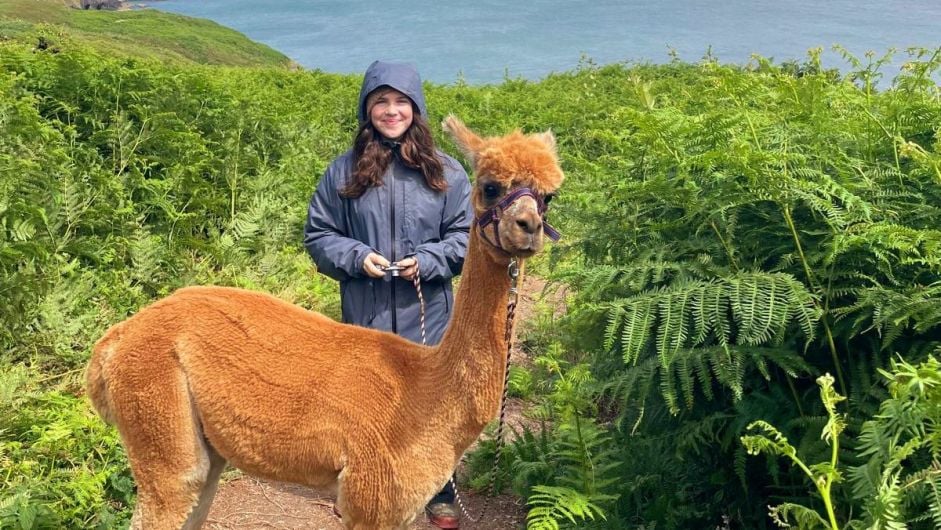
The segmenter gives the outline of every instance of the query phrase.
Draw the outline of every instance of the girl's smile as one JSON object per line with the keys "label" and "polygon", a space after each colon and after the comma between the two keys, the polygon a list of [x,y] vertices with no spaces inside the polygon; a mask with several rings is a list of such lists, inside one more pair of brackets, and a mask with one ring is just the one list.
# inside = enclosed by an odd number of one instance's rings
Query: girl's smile
{"label": "girl's smile", "polygon": [[384,137],[390,140],[398,140],[411,125],[413,120],[413,105],[411,99],[399,91],[389,88],[375,90],[366,101],[370,120],[374,128]]}

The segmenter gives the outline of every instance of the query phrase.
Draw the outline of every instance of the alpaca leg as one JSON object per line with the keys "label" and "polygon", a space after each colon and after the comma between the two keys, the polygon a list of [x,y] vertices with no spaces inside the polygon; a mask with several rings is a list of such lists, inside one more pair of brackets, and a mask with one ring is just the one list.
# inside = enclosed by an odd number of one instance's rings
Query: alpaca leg
{"label": "alpaca leg", "polygon": [[210,465],[205,484],[204,484],[197,503],[182,530],[196,530],[200,529],[208,516],[212,502],[218,486],[219,478],[226,466],[226,460],[219,455],[211,446],[205,443]]}
{"label": "alpaca leg", "polygon": [[389,466],[374,460],[360,473],[352,472],[349,466],[342,471],[339,477],[339,484],[337,502],[345,527],[351,530],[395,530],[407,528],[408,515],[403,507],[404,496]]}
{"label": "alpaca leg", "polygon": [[143,508],[143,504],[139,497],[133,512],[129,527],[129,530],[143,530],[144,528],[142,520],[143,520],[142,512]]}
{"label": "alpaca leg", "polygon": [[114,369],[126,371],[120,380],[133,382],[133,388],[111,388],[111,398],[117,426],[125,446],[138,491],[138,501],[132,521],[132,528],[151,530],[180,530],[188,518],[210,476],[211,462],[193,406],[185,376],[175,359],[158,350],[145,352],[152,362],[145,373],[126,373],[142,365],[135,363],[124,363]]}
{"label": "alpaca leg", "polygon": [[351,473],[351,467],[345,467],[338,476],[338,489],[336,506],[339,511],[343,525],[349,530],[364,530],[368,529],[385,530],[375,524],[370,515],[371,510],[369,506],[374,500],[365,495],[366,491],[360,484],[356,473]]}
{"label": "alpaca leg", "polygon": [[143,530],[152,528],[180,530],[199,530],[208,516],[212,500],[216,492],[219,478],[226,465],[226,461],[200,439],[202,449],[195,460],[185,465],[184,479],[166,483],[159,486],[163,490],[158,492],[154,489],[138,487],[139,496],[131,526],[133,530]]}
{"label": "alpaca leg", "polygon": [[[138,487],[138,497],[131,525],[132,530],[179,530],[183,528],[194,506],[202,488],[201,484],[189,477],[176,478],[169,475],[179,475],[182,467],[160,469],[160,477],[144,481],[140,477],[145,476],[139,471],[143,466],[135,465],[132,458],[132,467]],[[191,474],[183,470],[183,474]]]}

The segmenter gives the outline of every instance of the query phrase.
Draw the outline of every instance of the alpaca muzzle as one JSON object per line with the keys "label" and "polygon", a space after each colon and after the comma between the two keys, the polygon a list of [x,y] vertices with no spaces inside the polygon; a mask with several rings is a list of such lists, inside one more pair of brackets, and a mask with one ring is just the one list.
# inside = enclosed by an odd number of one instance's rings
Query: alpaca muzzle
{"label": "alpaca muzzle", "polygon": [[[537,206],[537,211],[542,230],[546,237],[555,242],[559,240],[561,235],[557,230],[545,221],[545,216],[548,206],[543,196],[526,187],[521,187],[508,194],[498,203],[479,216],[474,222],[480,230],[481,236],[490,244],[504,251],[500,242],[499,231],[499,223],[504,212],[516,201],[525,196],[533,198]],[[493,238],[488,237],[487,226],[492,226]]]}

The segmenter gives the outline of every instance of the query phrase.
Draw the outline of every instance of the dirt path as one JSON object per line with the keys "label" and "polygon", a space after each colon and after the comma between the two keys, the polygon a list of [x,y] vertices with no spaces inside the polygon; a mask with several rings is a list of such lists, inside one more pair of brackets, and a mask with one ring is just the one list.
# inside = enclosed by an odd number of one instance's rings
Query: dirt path
{"label": "dirt path", "polygon": [[[242,477],[231,481],[222,486],[212,507],[206,527],[212,530],[278,529],[307,530],[344,530],[343,524],[332,513],[333,499],[308,488],[291,484],[260,481],[254,478]],[[462,519],[461,529],[513,530],[524,527],[526,511],[522,500],[506,495],[491,498],[485,513],[484,508],[487,496],[464,492],[462,496],[469,512],[475,517],[485,516],[477,523]],[[421,517],[409,526],[409,530],[432,530],[437,529]]]}
{"label": "dirt path", "polygon": [[[211,530],[281,529],[302,530],[343,530],[342,524],[332,511],[334,498],[320,492],[298,485],[264,481],[235,473],[221,485],[212,507],[206,527]],[[461,524],[461,529],[511,530],[525,528],[526,502],[512,495],[502,495],[494,498],[464,490],[460,494],[471,516],[482,519],[475,523],[464,517]],[[534,301],[542,294],[544,282],[538,278],[525,277],[517,312],[517,330],[532,317]],[[522,417],[526,404],[514,399],[507,404],[507,421],[511,426],[527,421]],[[413,530],[431,530],[436,528],[428,523],[424,517],[419,517],[408,529]],[[529,361],[523,352],[514,349],[511,356],[514,363],[525,364]]]}

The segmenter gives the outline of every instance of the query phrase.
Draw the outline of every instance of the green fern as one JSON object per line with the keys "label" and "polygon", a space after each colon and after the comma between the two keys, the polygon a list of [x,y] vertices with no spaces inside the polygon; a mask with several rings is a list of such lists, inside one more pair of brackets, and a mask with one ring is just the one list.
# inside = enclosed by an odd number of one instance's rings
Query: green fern
{"label": "green fern", "polygon": [[801,458],[785,436],[777,429],[768,423],[760,420],[750,424],[747,429],[763,431],[759,434],[743,436],[741,442],[753,456],[762,453],[777,456],[784,456],[790,460],[811,480],[825,505],[827,516],[826,520],[812,509],[790,503],[786,503],[770,509],[770,514],[775,523],[787,527],[787,515],[794,515],[800,528],[815,528],[821,525],[832,530],[839,530],[831,495],[831,490],[834,484],[842,481],[842,475],[838,469],[839,438],[846,427],[844,415],[836,411],[836,404],[846,399],[833,390],[834,378],[828,374],[817,379],[820,389],[821,400],[827,411],[827,422],[822,431],[821,438],[831,446],[831,455],[829,461],[808,465]]}
{"label": "green fern", "polygon": [[587,496],[574,489],[555,486],[537,486],[533,488],[534,492],[529,498],[527,502],[530,507],[527,516],[527,530],[559,530],[559,520],[566,520],[573,524],[586,519],[606,518],[599,507],[591,502]]}
{"label": "green fern", "polygon": [[[781,274],[750,273],[710,282],[697,281],[679,282],[667,288],[654,290],[629,298],[613,302],[607,310],[607,325],[605,331],[605,347],[618,347],[626,364],[634,363],[652,346],[662,365],[668,367],[680,349],[705,345],[711,340],[724,344],[758,345],[783,340],[783,335],[789,325],[794,324],[804,333],[806,342],[812,341],[818,316],[811,296],[802,285],[789,276]],[[620,337],[616,344],[614,337]]]}
{"label": "green fern", "polygon": [[793,520],[799,530],[812,530],[822,528],[831,528],[829,523],[815,511],[802,505],[790,503],[783,503],[769,508],[769,515],[773,523],[779,527],[784,528],[793,528],[791,521]]}
{"label": "green fern", "polygon": [[865,459],[864,463],[850,469],[848,474],[854,496],[864,501],[868,525],[873,528],[906,528],[909,522],[937,520],[937,514],[941,512],[941,504],[937,493],[941,485],[941,431],[938,427],[941,421],[941,364],[931,355],[927,360],[917,365],[901,360],[892,360],[889,371],[879,370],[889,384],[891,397],[882,402],[878,415],[865,423],[859,436],[859,456]]}

